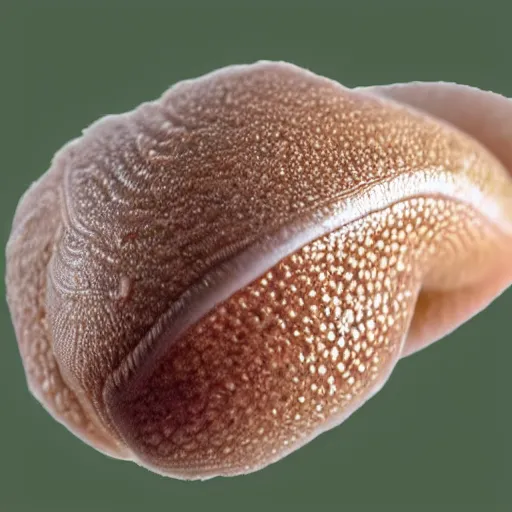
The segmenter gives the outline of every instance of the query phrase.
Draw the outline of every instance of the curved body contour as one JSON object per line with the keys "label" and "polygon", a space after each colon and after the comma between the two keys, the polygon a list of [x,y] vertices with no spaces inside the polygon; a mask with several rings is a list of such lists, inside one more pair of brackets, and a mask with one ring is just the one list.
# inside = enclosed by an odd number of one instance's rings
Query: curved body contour
{"label": "curved body contour", "polygon": [[143,104],[130,113],[102,118],[57,153],[49,171],[26,192],[18,207],[7,249],[7,284],[8,300],[29,386],[49,412],[83,440],[113,457],[130,459],[161,474],[190,479],[251,472],[277,460],[341,422],[382,387],[398,360],[442,337],[485,306],[512,282],[512,107],[509,99],[465,86],[421,83],[351,89],[287,63],[263,63],[229,67],[171,87],[158,101]]}

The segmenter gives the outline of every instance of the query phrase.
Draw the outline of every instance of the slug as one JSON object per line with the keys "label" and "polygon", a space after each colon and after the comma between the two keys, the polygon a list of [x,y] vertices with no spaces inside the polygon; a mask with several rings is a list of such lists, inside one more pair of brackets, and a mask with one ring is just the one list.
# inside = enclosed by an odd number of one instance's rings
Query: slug
{"label": "slug", "polygon": [[27,190],[18,205],[6,251],[7,299],[29,388],[50,414],[86,443],[109,456],[133,461],[155,472],[180,479],[201,479],[250,473],[280,459],[339,424],[382,388],[398,361],[440,339],[485,307],[512,283],[512,101],[498,94],[449,83],[414,83],[350,89],[291,64],[266,62],[223,68],[196,79],[175,84],[156,101],[144,103],[131,112],[100,119],[56,153],[49,170]]}

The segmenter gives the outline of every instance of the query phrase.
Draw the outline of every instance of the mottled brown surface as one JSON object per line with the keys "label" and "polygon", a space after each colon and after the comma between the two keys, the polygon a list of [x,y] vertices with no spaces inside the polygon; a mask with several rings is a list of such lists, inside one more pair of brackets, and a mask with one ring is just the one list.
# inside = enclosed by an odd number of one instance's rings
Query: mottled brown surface
{"label": "mottled brown surface", "polygon": [[113,397],[115,420],[142,458],[160,470],[186,475],[228,474],[242,472],[262,466],[305,443],[328,423],[337,423],[364,400],[375,389],[397,361],[420,286],[436,258],[445,258],[447,270],[454,270],[456,252],[463,248],[478,255],[479,238],[486,230],[474,213],[466,207],[441,200],[420,198],[400,203],[319,239],[286,258],[260,278],[218,306],[169,348],[168,352],[148,379],[136,379]]}
{"label": "mottled brown surface", "polygon": [[[105,118],[87,130],[82,138],[62,150],[50,170],[22,202],[17,213],[9,246],[7,275],[8,299],[28,376],[40,400],[64,423],[95,445],[123,457],[142,456],[146,462],[173,475],[203,476],[211,472],[230,473],[262,466],[320,428],[319,410],[311,409],[310,426],[300,431],[278,415],[283,430],[276,430],[271,441],[259,443],[259,455],[243,464],[238,444],[215,463],[211,455],[227,448],[226,437],[216,449],[197,442],[188,464],[177,447],[193,441],[172,442],[195,416],[187,416],[187,407],[199,409],[206,397],[217,417],[231,395],[225,387],[228,376],[227,360],[214,359],[205,370],[213,372],[217,360],[225,372],[195,380],[192,361],[203,356],[201,347],[213,343],[229,353],[226,343],[233,336],[241,336],[250,321],[234,306],[214,323],[200,322],[201,336],[193,330],[177,343],[161,337],[181,296],[193,286],[199,291],[220,284],[211,278],[222,262],[225,270],[242,253],[266,240],[269,248],[277,231],[339,213],[339,205],[356,210],[352,224],[314,243],[336,243],[362,227],[376,205],[360,199],[365,191],[383,192],[386,182],[402,176],[401,201],[418,195],[417,184],[469,184],[493,210],[473,212],[511,234],[512,185],[510,176],[494,157],[471,139],[435,119],[362,92],[354,92],[298,68],[284,64],[263,63],[231,68],[175,85],[157,102],[144,104],[130,114]],[[394,318],[395,325],[389,334],[380,332],[394,348],[390,358],[398,358],[397,343],[403,338],[419,284],[409,272],[403,279],[393,276],[389,297],[392,302],[414,281],[409,302],[405,301],[403,318],[381,312],[387,318]],[[458,254],[458,279],[444,279],[451,276],[444,261],[422,272],[433,282],[459,283],[464,274],[473,285],[493,266],[491,255],[472,277],[472,258]],[[269,345],[282,346],[285,334],[270,330],[284,312],[269,303],[274,321],[248,339],[252,360],[258,355],[270,366]],[[324,285],[296,260],[289,256],[291,279],[309,275],[312,288]],[[489,238],[481,231],[474,247],[504,247],[504,235]],[[166,350],[170,344],[165,361],[155,368],[148,362],[155,346]],[[466,198],[449,189],[444,212]],[[428,219],[440,233],[452,233],[455,224]],[[493,296],[510,282],[510,274],[496,278]],[[332,255],[343,265],[350,251],[332,248]],[[412,241],[417,230],[405,232],[409,250],[421,250]],[[240,427],[236,440],[243,442],[254,434]],[[146,385],[137,384],[138,369],[145,365]],[[236,378],[235,390],[243,389],[242,368]],[[245,414],[235,425],[247,425],[252,414]],[[275,374],[271,385],[258,380],[256,386],[278,386]],[[262,304],[256,301],[251,307],[262,314]],[[456,235],[465,238],[465,229],[456,227]],[[193,315],[193,302],[182,315]],[[293,301],[307,300],[297,291]],[[217,325],[223,334],[208,334]],[[227,423],[216,423],[228,435]],[[219,386],[224,390],[217,399],[214,390]],[[383,364],[375,370],[384,379]],[[287,356],[296,357],[299,344]],[[462,311],[466,317],[478,306]],[[340,383],[340,393],[350,392]],[[291,392],[286,399],[296,405]],[[250,294],[250,286],[238,294]],[[358,392],[363,397],[364,379]],[[254,407],[264,407],[255,399]]]}

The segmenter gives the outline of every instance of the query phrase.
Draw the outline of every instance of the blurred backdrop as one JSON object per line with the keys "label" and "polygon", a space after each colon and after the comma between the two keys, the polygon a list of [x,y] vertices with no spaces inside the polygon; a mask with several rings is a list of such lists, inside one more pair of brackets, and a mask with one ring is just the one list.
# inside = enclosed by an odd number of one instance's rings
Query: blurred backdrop
{"label": "blurred backdrop", "polygon": [[[385,388],[349,420],[278,463],[250,476],[189,483],[159,477],[133,464],[109,459],[85,445],[50,417],[28,393],[7,308],[0,308],[0,510],[7,512],[113,512],[190,510],[255,511],[292,510],[296,512],[318,510],[400,512],[447,511],[482,512],[511,510],[512,452],[512,401],[510,397],[512,349],[510,322],[512,295],[510,290],[481,314],[440,343],[400,363]],[[339,1],[330,6],[327,2],[257,2],[251,7],[228,7],[227,2],[176,2],[105,2],[83,2],[88,7],[60,7],[58,2],[4,3],[0,6],[1,175],[0,226],[4,247],[17,201],[28,185],[47,169],[54,151],[101,115],[129,110],[144,100],[154,99],[177,80],[194,77],[224,65],[267,59],[287,60],[351,86],[415,80],[444,80],[471,84],[512,97],[510,2],[461,2]]]}

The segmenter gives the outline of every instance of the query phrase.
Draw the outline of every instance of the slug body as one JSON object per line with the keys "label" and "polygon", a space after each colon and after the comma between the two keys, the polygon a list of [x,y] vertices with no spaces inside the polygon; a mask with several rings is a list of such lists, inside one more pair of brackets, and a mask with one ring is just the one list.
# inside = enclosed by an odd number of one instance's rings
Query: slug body
{"label": "slug body", "polygon": [[248,473],[274,462],[345,419],[381,388],[399,359],[434,342],[483,308],[512,282],[512,104],[507,98],[468,87],[439,83],[349,89],[290,64],[265,62],[231,67],[174,86],[155,102],[143,104],[130,113],[104,117],[57,153],[49,171],[26,192],[17,209],[7,250],[7,289],[9,305],[30,389],[47,410],[81,439],[111,456],[132,460],[160,474],[189,479]]}

